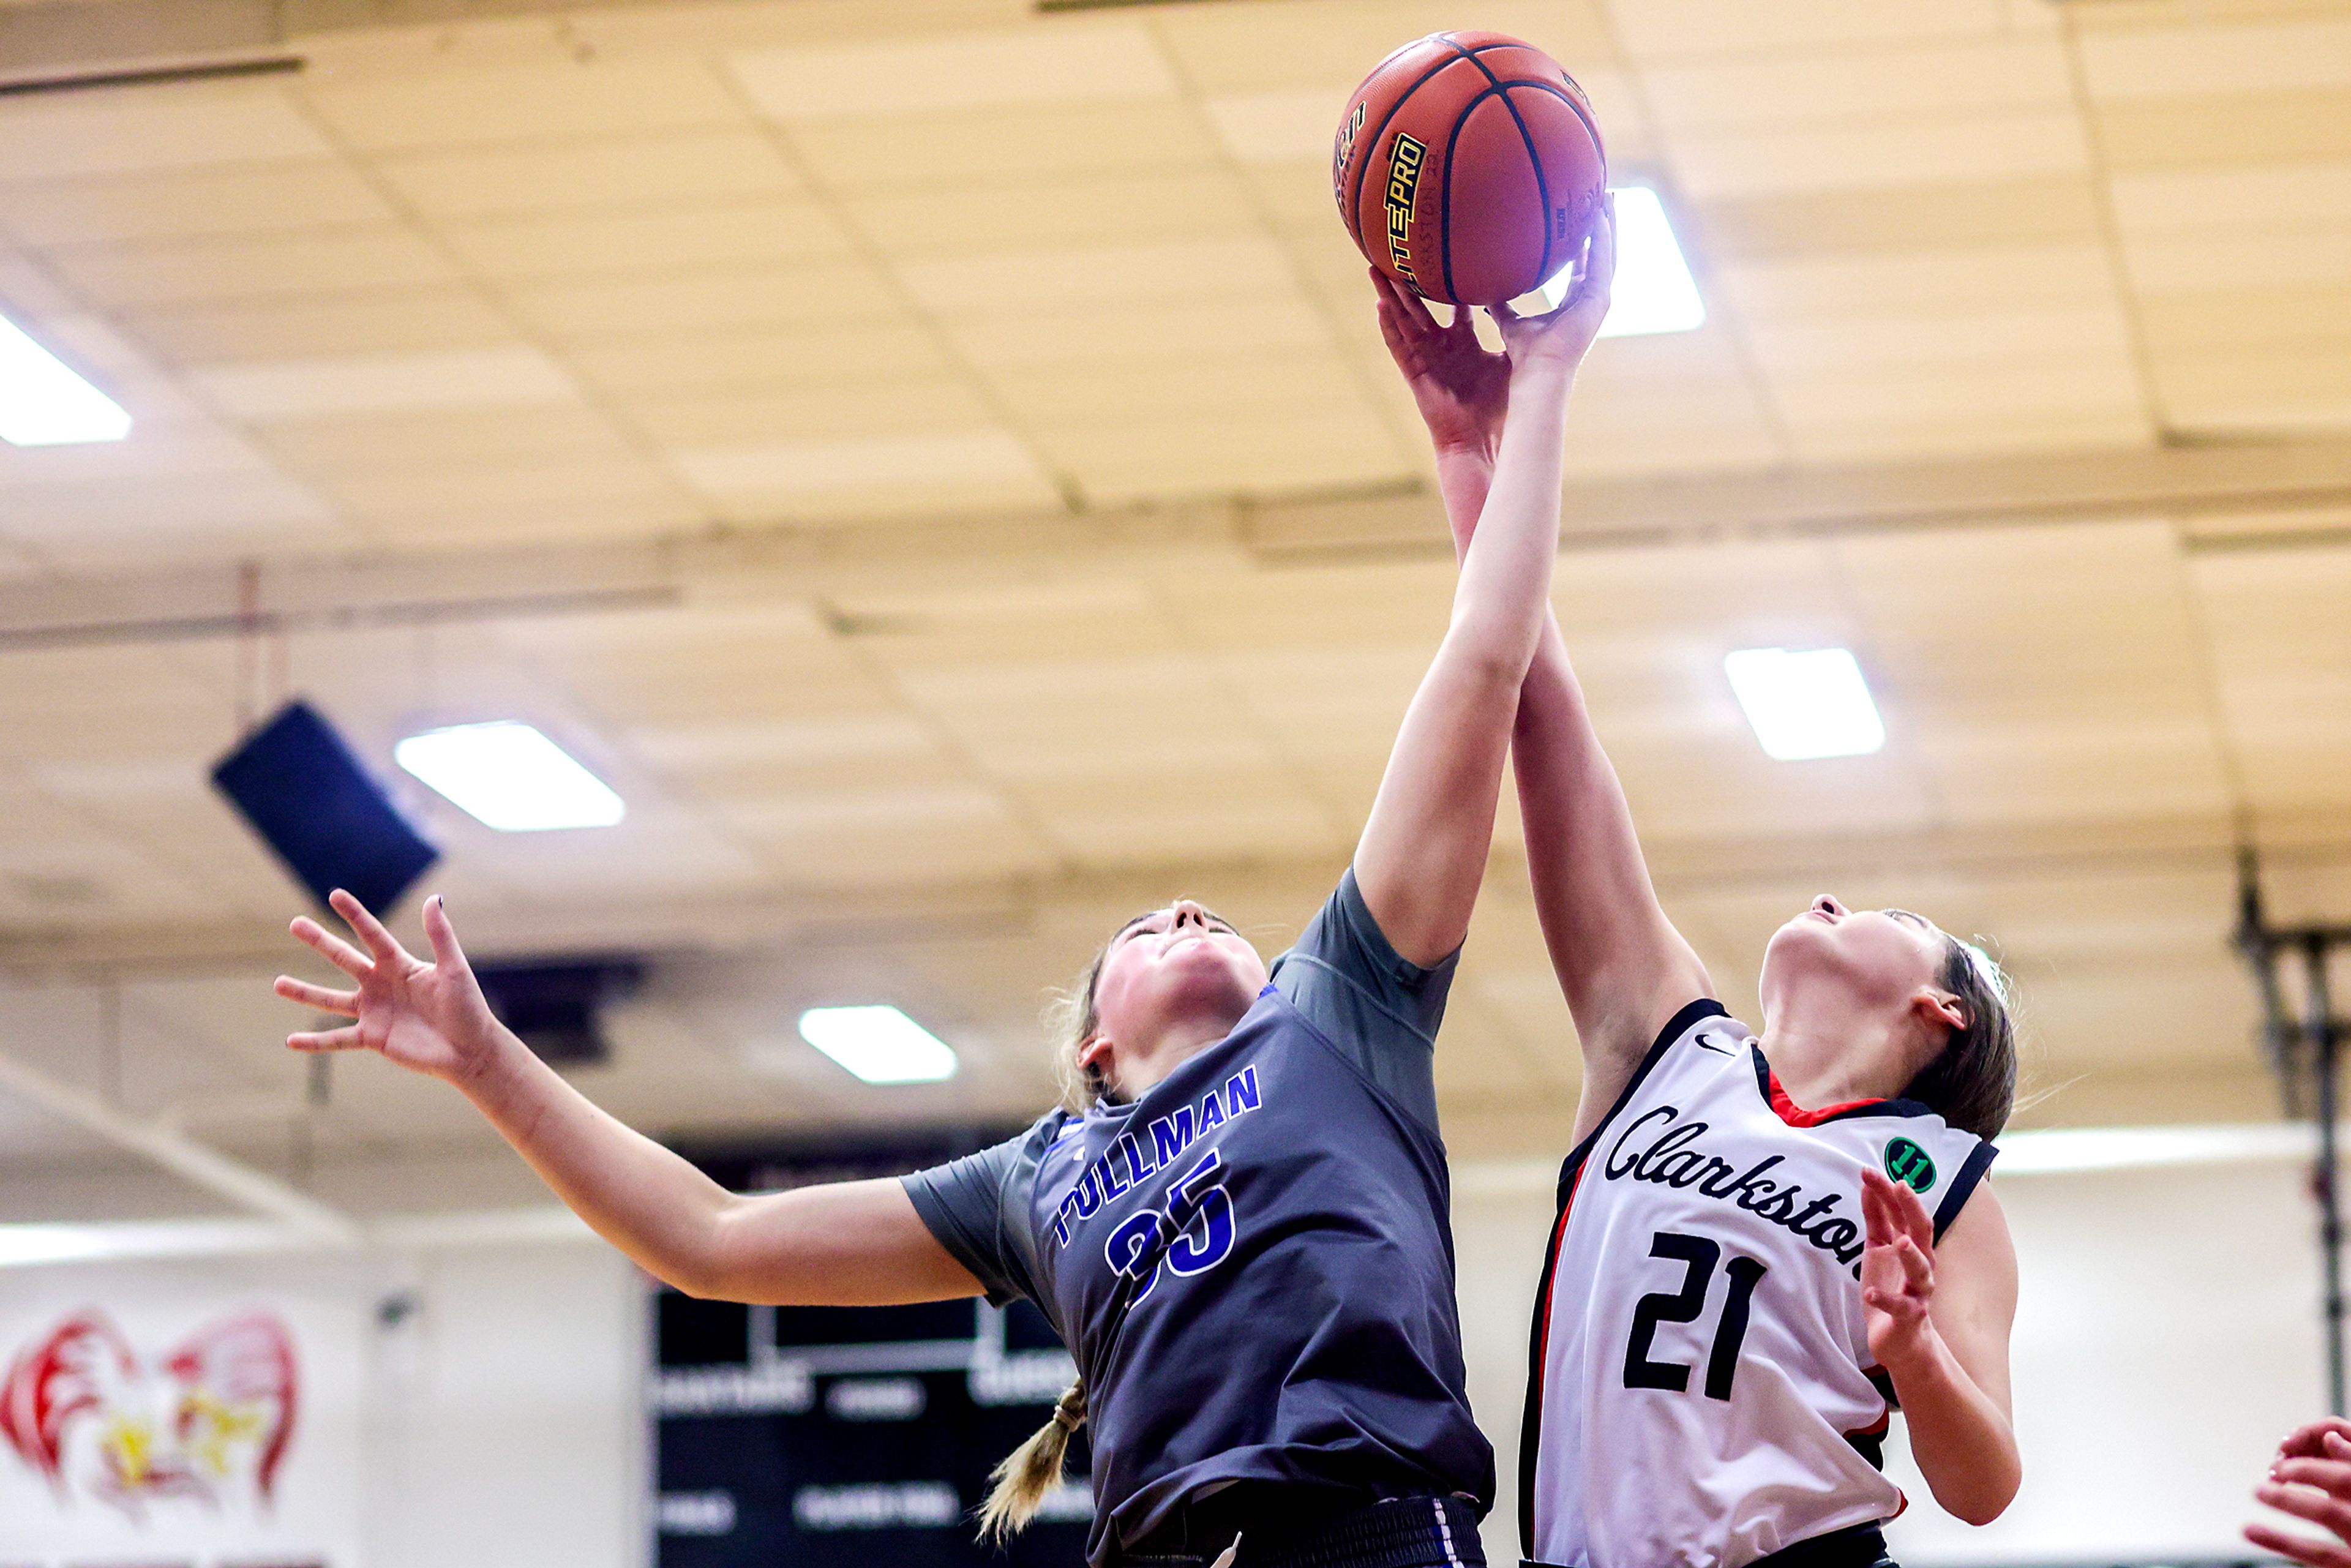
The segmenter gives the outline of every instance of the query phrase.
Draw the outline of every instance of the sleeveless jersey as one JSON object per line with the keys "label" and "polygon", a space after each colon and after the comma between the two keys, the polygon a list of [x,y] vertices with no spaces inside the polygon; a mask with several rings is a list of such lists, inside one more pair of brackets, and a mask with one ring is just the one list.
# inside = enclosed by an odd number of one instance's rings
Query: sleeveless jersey
{"label": "sleeveless jersey", "polygon": [[1871,1363],[1858,1274],[1865,1238],[1860,1173],[1875,1167],[1919,1192],[1940,1239],[1991,1164],[1994,1147],[1915,1102],[1892,1099],[1803,1111],[1782,1092],[1751,1032],[1712,1001],[1698,1001],[1671,1020],[1604,1121],[1566,1160],[1560,1181],[1560,1209],[1538,1295],[1520,1476],[1521,1542],[1533,1563],[1586,1568],[1738,1568],[1805,1539],[1894,1517],[1906,1500],[1877,1467],[1891,1406],[1891,1385]]}
{"label": "sleeveless jersey", "polygon": [[[907,1189],[934,1233],[998,1296],[1026,1295],[1047,1313],[1087,1380],[1096,1511],[1087,1556],[1099,1565],[1166,1522],[1181,1504],[1238,1482],[1278,1485],[1305,1507],[1353,1508],[1396,1496],[1460,1494],[1482,1511],[1492,1500],[1493,1454],[1469,1413],[1458,1310],[1447,1164],[1437,1131],[1285,992],[1332,977],[1324,950],[1336,922],[1377,948],[1369,962],[1405,967],[1376,936],[1351,875],[1238,1026],[1130,1103],[1096,1102],[1083,1115],[1050,1112],[1021,1138],[961,1163],[986,1175],[977,1185],[949,1167],[907,1178]],[[955,1197],[959,1191],[986,1199],[975,1214]]]}

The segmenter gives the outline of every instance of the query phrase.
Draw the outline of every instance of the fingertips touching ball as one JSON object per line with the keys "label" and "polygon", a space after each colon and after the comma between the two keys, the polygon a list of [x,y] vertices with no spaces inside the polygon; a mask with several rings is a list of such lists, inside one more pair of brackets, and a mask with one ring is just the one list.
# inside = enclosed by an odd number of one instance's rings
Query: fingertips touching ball
{"label": "fingertips touching ball", "polygon": [[1346,104],[1334,147],[1332,188],[1343,222],[1372,265],[1432,301],[1490,306],[1529,294],[1581,260],[1606,189],[1605,152],[1582,89],[1549,55],[1520,40],[1493,32],[1437,33],[1403,47],[1375,67]]}

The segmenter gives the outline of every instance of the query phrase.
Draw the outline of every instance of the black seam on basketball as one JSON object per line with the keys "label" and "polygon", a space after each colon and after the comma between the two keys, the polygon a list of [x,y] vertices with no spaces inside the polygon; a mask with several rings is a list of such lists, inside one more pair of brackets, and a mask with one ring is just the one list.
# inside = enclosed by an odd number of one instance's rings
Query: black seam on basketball
{"label": "black seam on basketball", "polygon": [[1604,141],[1586,106],[1578,100],[1575,95],[1568,92],[1556,84],[1539,79],[1513,80],[1502,84],[1508,87],[1523,87],[1545,92],[1559,98],[1576,114],[1601,156],[1604,170],[1606,156]]}
{"label": "black seam on basketball", "polygon": [[1368,140],[1358,144],[1366,149],[1362,164],[1356,172],[1344,213],[1359,249],[1364,248],[1358,218],[1361,185],[1389,124],[1413,95],[1437,75],[1456,62],[1447,57],[1426,72],[1397,96]]}
{"label": "black seam on basketball", "polygon": [[[1506,84],[1471,51],[1463,49],[1447,35],[1444,42],[1485,76],[1492,87],[1465,108],[1456,128],[1456,140],[1459,124],[1465,121],[1489,93],[1498,95],[1519,131],[1537,183],[1541,218],[1542,247],[1538,261],[1537,277],[1530,287],[1538,287],[1551,277],[1549,265],[1552,246],[1552,213],[1542,161],[1522,116],[1510,99]],[[1449,220],[1446,224],[1447,287],[1448,294],[1455,293],[1449,271]],[[1446,187],[1448,196],[1452,176],[1449,149]]]}

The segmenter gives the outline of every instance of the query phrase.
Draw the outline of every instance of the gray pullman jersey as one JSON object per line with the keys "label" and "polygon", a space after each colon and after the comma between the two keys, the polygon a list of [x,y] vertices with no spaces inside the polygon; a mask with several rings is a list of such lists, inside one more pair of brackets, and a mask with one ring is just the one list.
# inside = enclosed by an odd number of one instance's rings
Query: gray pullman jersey
{"label": "gray pullman jersey", "polygon": [[1473,1423],[1465,1391],[1446,1166],[1435,1123],[1433,1044],[1455,960],[1424,970],[1399,958],[1370,916],[1350,871],[1237,1028],[1130,1104],[1099,1103],[1082,1117],[1054,1110],[1020,1137],[904,1180],[929,1230],[986,1286],[991,1301],[1028,1297],[1050,1318],[1089,1383],[1096,1511],[1087,1556],[1101,1565],[1165,1521],[1180,1503],[1237,1481],[1278,1483],[1342,1508],[1406,1494],[1462,1494],[1483,1511],[1493,1496],[1492,1451]]}

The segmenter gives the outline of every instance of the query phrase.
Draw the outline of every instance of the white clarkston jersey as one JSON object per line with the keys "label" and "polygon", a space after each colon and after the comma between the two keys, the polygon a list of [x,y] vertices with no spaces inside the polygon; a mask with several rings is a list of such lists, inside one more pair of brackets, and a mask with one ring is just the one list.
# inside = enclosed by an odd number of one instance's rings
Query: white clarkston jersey
{"label": "white clarkston jersey", "polygon": [[1560,1179],[1560,1209],[1538,1297],[1520,1475],[1521,1538],[1530,1561],[1569,1568],[1740,1568],[1801,1541],[1894,1517],[1906,1502],[1876,1462],[1890,1412],[1890,1385],[1871,1360],[1858,1275],[1865,1240],[1861,1172],[1876,1168],[1918,1191],[1941,1238],[1991,1166],[1994,1147],[1917,1103],[1892,1099],[1803,1111],[1782,1092],[1750,1030],[1711,1001],[1696,1001],[1669,1022],[1607,1118],[1568,1158]]}

